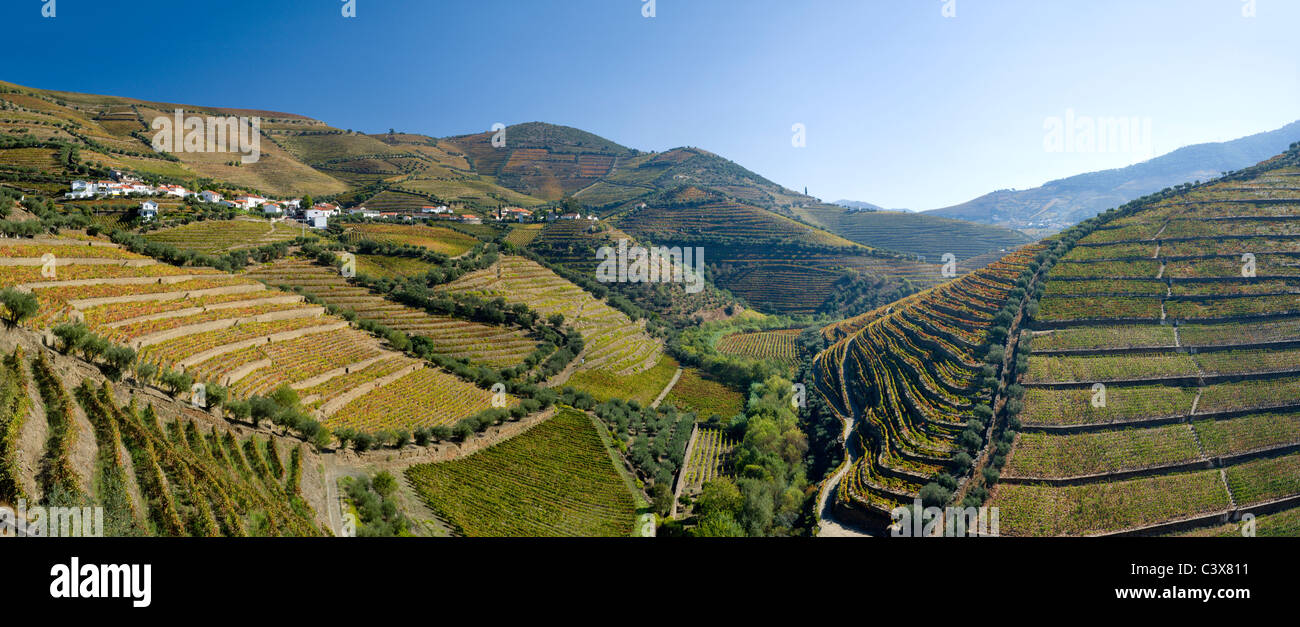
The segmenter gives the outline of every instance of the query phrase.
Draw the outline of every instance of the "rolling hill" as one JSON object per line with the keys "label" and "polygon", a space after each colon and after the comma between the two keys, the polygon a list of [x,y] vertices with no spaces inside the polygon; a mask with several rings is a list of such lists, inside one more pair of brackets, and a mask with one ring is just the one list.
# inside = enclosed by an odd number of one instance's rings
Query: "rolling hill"
{"label": "rolling hill", "polygon": [[1227,142],[1202,144],[1184,147],[1157,158],[1128,167],[1084,174],[1048,182],[1037,188],[1025,190],[1000,190],[958,205],[924,212],[929,215],[1000,225],[1037,232],[1052,232],[1081,221],[1137,198],[1180,184],[1217,178],[1223,173],[1253,165],[1285,150],[1290,143],[1300,140],[1300,121],[1273,131],[1257,134]]}

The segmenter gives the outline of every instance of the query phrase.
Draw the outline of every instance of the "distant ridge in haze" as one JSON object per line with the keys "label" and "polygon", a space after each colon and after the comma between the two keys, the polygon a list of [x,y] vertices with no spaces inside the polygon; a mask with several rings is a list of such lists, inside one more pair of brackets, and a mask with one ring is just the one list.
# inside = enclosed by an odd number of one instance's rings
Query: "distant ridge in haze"
{"label": "distant ridge in haze", "polygon": [[913,212],[913,210],[904,208],[892,209],[888,209],[871,203],[860,201],[842,199],[831,204],[851,209],[871,211],[886,211],[909,212]]}
{"label": "distant ridge in haze", "polygon": [[1218,178],[1222,173],[1254,165],[1285,151],[1291,143],[1300,140],[1300,120],[1277,130],[1253,135],[1228,142],[1200,144],[1184,147],[1162,156],[1128,167],[1083,174],[1049,182],[1040,187],[1026,190],[999,190],[959,205],[923,212],[932,215],[1006,226],[1030,232],[1050,232],[1059,230],[1134,199],[1182,183]]}

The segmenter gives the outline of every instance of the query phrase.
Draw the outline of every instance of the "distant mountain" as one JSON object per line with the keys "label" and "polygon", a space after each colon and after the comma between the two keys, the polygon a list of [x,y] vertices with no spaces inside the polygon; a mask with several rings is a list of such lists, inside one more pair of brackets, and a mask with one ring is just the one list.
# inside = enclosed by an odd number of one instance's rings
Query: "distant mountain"
{"label": "distant mountain", "polygon": [[1291,143],[1300,140],[1300,120],[1277,130],[1222,143],[1208,143],[1184,147],[1157,158],[1128,167],[1089,173],[1049,182],[1040,187],[1026,190],[999,190],[959,205],[923,212],[929,215],[962,219],[989,224],[998,224],[1032,232],[1059,230],[1134,199],[1178,184],[1215,178],[1226,172],[1254,165],[1287,150]]}

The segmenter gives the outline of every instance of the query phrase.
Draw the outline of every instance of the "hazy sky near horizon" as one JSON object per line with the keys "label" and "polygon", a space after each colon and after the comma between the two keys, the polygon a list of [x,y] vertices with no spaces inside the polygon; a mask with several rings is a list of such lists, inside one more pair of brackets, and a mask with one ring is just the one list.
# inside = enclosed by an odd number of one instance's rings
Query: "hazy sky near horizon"
{"label": "hazy sky near horizon", "polygon": [[[355,0],[356,18],[342,17],[345,0],[172,1],[8,0],[0,9],[9,51],[0,60],[0,80],[41,88],[126,96],[156,101],[275,110],[308,115],[338,127],[379,133],[390,128],[439,136],[485,131],[495,122],[543,121],[580,127],[632,148],[657,151],[689,144],[715,152],[775,181],[830,201],[845,197],[891,207],[930,209],[959,203],[999,188],[1031,188],[1051,179],[1138,162],[1188,144],[1235,139],[1300,120],[1300,53],[1295,40],[1300,0],[654,0],[654,18],[643,17],[644,0]],[[1150,119],[1149,150],[1053,152],[1044,148],[1047,121],[1069,113],[1077,117]],[[796,123],[806,128],[806,147],[791,145]],[[40,11],[52,1],[56,17],[43,18]]]}

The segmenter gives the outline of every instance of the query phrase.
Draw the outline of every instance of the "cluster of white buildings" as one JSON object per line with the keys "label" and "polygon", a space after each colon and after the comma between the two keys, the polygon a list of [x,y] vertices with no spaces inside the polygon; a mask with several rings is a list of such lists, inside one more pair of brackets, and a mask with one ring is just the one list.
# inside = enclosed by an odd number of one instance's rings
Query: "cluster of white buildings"
{"label": "cluster of white buildings", "polygon": [[100,197],[127,196],[132,194],[172,196],[182,198],[199,195],[177,185],[163,185],[155,187],[134,180],[114,181],[105,180],[97,181],[91,181],[77,180],[72,183],[71,191],[64,194],[67,199],[84,199]]}
{"label": "cluster of white buildings", "polygon": [[[216,204],[249,212],[260,210],[266,217],[295,217],[314,228],[326,228],[330,217],[342,215],[344,210],[335,203],[315,203],[311,208],[303,208],[301,199],[273,200],[256,195],[246,194],[227,199],[222,194],[209,190],[195,192],[178,185],[149,186],[124,173],[113,171],[113,180],[90,181],[78,180],[73,182],[71,191],[64,195],[69,199],[84,199],[136,195],[173,197],[181,199],[192,198],[204,203]],[[482,218],[471,214],[457,214],[447,205],[421,207],[418,213],[402,212],[382,212],[361,207],[346,210],[348,214],[370,219],[397,219],[412,222],[416,219],[432,221],[449,221],[467,224],[482,224]],[[497,213],[496,220],[525,222],[535,219],[532,211],[516,207],[506,207]],[[159,214],[159,202],[145,199],[141,204],[138,215],[145,221],[155,220]],[[569,214],[560,219],[582,219],[580,214]]]}

